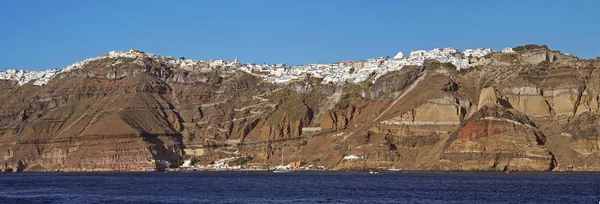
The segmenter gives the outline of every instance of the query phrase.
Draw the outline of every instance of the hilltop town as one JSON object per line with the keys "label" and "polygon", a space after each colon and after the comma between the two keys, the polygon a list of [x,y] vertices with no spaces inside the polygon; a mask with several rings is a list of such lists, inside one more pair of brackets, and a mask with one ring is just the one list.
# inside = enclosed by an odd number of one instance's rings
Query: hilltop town
{"label": "hilltop town", "polygon": [[[293,66],[288,66],[284,64],[274,64],[270,65],[249,63],[245,64],[239,62],[237,58],[233,61],[225,60],[194,60],[182,58],[176,59],[170,56],[162,56],[154,54],[147,54],[141,51],[133,49],[127,52],[119,51],[111,51],[107,54],[83,60],[67,66],[60,70],[54,69],[42,71],[33,71],[9,69],[0,73],[0,79],[16,81],[21,86],[33,80],[33,85],[45,85],[55,76],[60,73],[82,68],[86,63],[109,58],[148,58],[184,69],[197,70],[208,72],[215,69],[236,70],[254,74],[263,78],[269,82],[280,84],[286,84],[292,81],[304,80],[310,77],[321,78],[323,83],[361,83],[373,75],[375,80],[389,72],[399,70],[405,66],[413,65],[420,66],[428,59],[436,60],[442,63],[450,63],[460,70],[471,68],[469,59],[482,57],[495,51],[488,48],[468,49],[462,52],[453,48],[447,48],[441,49],[437,48],[429,51],[423,50],[411,51],[407,57],[401,52],[397,53],[393,58],[383,57],[354,61],[349,61],[327,64],[312,63],[307,65]],[[512,48],[505,48],[502,53],[513,53]]]}
{"label": "hilltop town", "polygon": [[364,60],[296,66],[243,63],[238,60],[195,60],[151,54],[136,50],[116,51],[78,62],[60,69],[41,71],[8,70],[0,74],[0,101],[4,102],[0,109],[0,171],[150,171],[168,167],[197,170],[326,170],[359,170],[380,169],[399,170],[502,171],[600,171],[599,101],[600,97],[600,61],[583,59],[538,45],[525,45],[498,51],[487,49],[470,49],[462,51],[451,48],[413,51],[406,55],[401,52],[392,57],[382,57]]}

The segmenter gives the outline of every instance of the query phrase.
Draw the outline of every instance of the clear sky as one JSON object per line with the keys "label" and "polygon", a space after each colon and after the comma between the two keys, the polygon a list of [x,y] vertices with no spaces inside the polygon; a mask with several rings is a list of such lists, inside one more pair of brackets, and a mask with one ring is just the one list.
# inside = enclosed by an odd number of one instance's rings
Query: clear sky
{"label": "clear sky", "polygon": [[407,53],[412,50],[451,47],[460,49],[486,47],[498,50],[524,44],[547,44],[550,48],[577,55],[583,58],[593,58],[600,55],[600,0],[577,1],[529,0],[478,1],[456,0],[415,0],[411,1],[393,0],[193,0],[186,1],[146,0],[8,0],[0,2],[0,70],[11,68],[37,70],[63,67],[77,61],[107,53],[111,50],[127,50],[133,48],[147,52],[177,57],[184,56],[189,59],[234,59],[237,55],[242,63],[285,63],[291,65],[319,62],[323,63],[395,55],[399,50]]}

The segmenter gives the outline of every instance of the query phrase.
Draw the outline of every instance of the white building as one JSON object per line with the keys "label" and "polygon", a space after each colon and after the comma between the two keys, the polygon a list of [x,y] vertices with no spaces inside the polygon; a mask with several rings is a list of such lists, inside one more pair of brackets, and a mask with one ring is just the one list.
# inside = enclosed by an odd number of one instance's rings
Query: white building
{"label": "white building", "polygon": [[350,155],[348,156],[343,157],[343,160],[357,160],[363,158],[355,155]]}
{"label": "white building", "polygon": [[[437,48],[429,51],[425,50],[411,51],[409,56],[405,56],[403,52],[398,52],[392,59],[376,58],[351,62],[346,62],[327,64],[312,63],[312,64],[287,67],[283,64],[266,65],[256,64],[240,64],[237,57],[232,63],[226,60],[220,60],[200,61],[185,59],[179,59],[175,60],[169,56],[160,56],[152,54],[147,54],[134,50],[127,52],[111,51],[107,54],[81,61],[65,67],[61,70],[31,71],[27,71],[10,69],[0,73],[0,79],[17,81],[20,86],[33,80],[35,85],[44,85],[50,82],[51,79],[62,72],[66,72],[84,67],[88,62],[108,58],[139,58],[141,57],[153,59],[161,63],[165,63],[183,68],[201,65],[208,66],[208,70],[215,69],[218,67],[235,65],[234,70],[250,73],[265,78],[268,82],[285,84],[296,80],[305,79],[309,75],[318,78],[323,78],[323,83],[360,83],[368,79],[374,71],[375,73],[374,80],[391,71],[401,70],[405,66],[416,65],[418,66],[423,65],[425,60],[430,59],[436,60],[443,63],[451,63],[456,66],[458,70],[471,68],[468,57],[482,57],[492,52],[489,48],[468,49],[462,52],[453,48],[447,48],[441,49]],[[511,48],[506,48],[501,52],[508,53],[513,52]]]}

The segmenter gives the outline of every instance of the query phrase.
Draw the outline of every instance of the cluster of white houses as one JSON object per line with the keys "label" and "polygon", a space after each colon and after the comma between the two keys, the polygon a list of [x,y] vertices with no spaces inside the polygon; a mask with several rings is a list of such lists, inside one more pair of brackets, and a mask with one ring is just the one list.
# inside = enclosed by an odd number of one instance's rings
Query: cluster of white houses
{"label": "cluster of white houses", "polygon": [[[298,66],[286,66],[282,64],[276,65],[259,65],[253,64],[240,66],[241,71],[263,74],[268,81],[275,83],[287,83],[291,81],[303,79],[309,77],[322,78],[324,83],[359,83],[364,81],[374,74],[374,80],[391,71],[398,70],[405,66],[414,65],[422,65],[426,59],[432,59],[444,63],[451,63],[459,69],[467,69],[471,66],[469,63],[469,57],[481,57],[493,52],[491,49],[468,49],[463,52],[453,48],[447,48],[443,49],[434,49],[429,51],[423,50],[412,51],[407,57],[401,52],[392,58],[382,58],[384,57],[355,61],[349,61],[327,64],[320,64],[316,63]],[[503,52],[512,52],[512,49],[508,48]]]}
{"label": "cluster of white houses", "polygon": [[[288,83],[292,81],[305,79],[309,77],[318,78],[322,78],[324,83],[358,83],[367,80],[370,76],[374,75],[374,80],[388,72],[398,70],[405,66],[414,65],[422,65],[426,59],[432,59],[444,63],[451,63],[459,69],[467,69],[471,66],[468,59],[471,57],[481,57],[493,52],[491,49],[468,49],[462,52],[453,48],[444,48],[446,49],[421,50],[413,51],[407,56],[400,52],[392,58],[382,58],[384,57],[355,61],[349,61],[327,64],[323,64],[315,63],[306,65],[294,66],[287,66],[283,64],[263,65],[265,64],[243,64],[239,62],[237,58],[232,62],[227,60],[191,60],[182,58],[176,59],[169,56],[161,56],[153,54],[147,54],[143,52],[131,49],[129,52],[111,51],[107,54],[84,60],[65,67],[61,70],[29,71],[10,69],[0,73],[0,79],[16,81],[20,86],[34,80],[34,85],[45,85],[55,76],[61,72],[67,72],[72,70],[81,68],[86,64],[92,61],[108,58],[149,58],[178,67],[186,69],[195,68],[205,69],[220,68],[227,68],[252,73],[258,76],[264,77],[267,81],[274,83]],[[511,48],[506,48],[501,52],[513,52]]]}
{"label": "cluster of white houses", "polygon": [[34,85],[44,85],[48,83],[54,76],[61,71],[55,69],[40,71],[33,71],[21,70],[9,69],[3,72],[0,72],[0,80],[4,80],[17,81],[18,85],[22,85],[27,83],[32,80],[35,80]]}
{"label": "cluster of white houses", "polygon": [[0,72],[0,80],[7,80],[16,81],[19,85],[23,85],[31,81],[34,81],[33,85],[37,85],[39,86],[47,84],[53,77],[62,72],[67,72],[84,67],[87,63],[98,60],[110,58],[150,58],[162,63],[165,63],[182,67],[191,67],[201,65],[205,65],[209,67],[217,67],[226,65],[239,64],[237,60],[232,63],[226,60],[215,60],[205,61],[187,60],[183,58],[175,59],[170,56],[161,56],[153,54],[147,54],[137,50],[132,49],[128,52],[118,51],[111,51],[107,54],[102,55],[74,63],[65,67],[61,70],[55,69],[40,71],[33,71],[9,69],[3,72]]}

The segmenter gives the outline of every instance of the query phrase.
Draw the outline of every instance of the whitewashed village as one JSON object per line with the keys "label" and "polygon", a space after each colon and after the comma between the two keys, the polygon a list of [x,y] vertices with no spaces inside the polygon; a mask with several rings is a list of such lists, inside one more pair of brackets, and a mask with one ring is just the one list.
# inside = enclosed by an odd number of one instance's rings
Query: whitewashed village
{"label": "whitewashed village", "polygon": [[[436,60],[442,63],[452,63],[459,70],[470,68],[469,58],[476,57],[482,57],[495,51],[488,48],[470,49],[462,51],[452,48],[436,49],[427,51],[423,50],[411,51],[408,56],[401,52],[397,53],[394,57],[381,57],[364,60],[339,62],[327,64],[313,63],[307,65],[291,66],[284,64],[270,64],[240,63],[236,57],[234,61],[224,60],[193,60],[182,58],[176,59],[170,56],[161,56],[147,53],[132,49],[126,52],[120,51],[111,51],[107,54],[84,60],[67,66],[62,69],[53,69],[42,71],[33,71],[9,69],[0,73],[0,80],[7,80],[16,81],[20,86],[33,81],[33,85],[41,86],[49,83],[51,79],[60,73],[82,68],[86,63],[107,58],[149,58],[178,67],[189,70],[200,67],[200,71],[224,68],[246,72],[262,77],[269,82],[280,84],[285,84],[294,81],[303,80],[309,77],[322,79],[322,83],[359,83],[365,81],[375,72],[375,79],[391,71],[401,70],[403,66],[416,65],[422,65],[426,59]],[[505,48],[502,52],[513,52],[511,48]]]}
{"label": "whitewashed village", "polygon": [[[216,69],[225,69],[231,71],[243,71],[263,78],[269,82],[279,84],[286,84],[291,82],[304,80],[309,77],[322,79],[322,83],[332,83],[336,84],[351,83],[361,83],[374,75],[373,81],[389,72],[399,70],[405,66],[416,65],[423,65],[425,60],[432,59],[444,63],[451,63],[459,70],[468,69],[473,65],[469,63],[469,58],[479,58],[496,51],[488,48],[468,49],[462,52],[453,48],[445,48],[443,49],[423,50],[411,51],[408,56],[401,52],[397,53],[394,57],[383,57],[354,61],[348,61],[326,64],[315,63],[298,66],[288,66],[284,64],[273,64],[269,65],[249,63],[245,64],[239,62],[237,56],[234,61],[224,60],[192,60],[181,57],[177,59],[170,56],[161,56],[132,49],[128,51],[111,51],[107,54],[84,60],[65,67],[61,70],[55,69],[40,71],[32,71],[9,69],[0,73],[0,80],[9,80],[14,81],[21,86],[32,82],[32,85],[41,86],[48,84],[54,77],[63,72],[67,72],[84,67],[88,62],[109,58],[148,58],[180,68],[192,71],[210,71]],[[304,165],[299,162],[291,162],[285,165],[282,158],[281,165],[273,166],[253,166],[231,165],[236,160],[245,158],[241,156],[217,160],[208,165],[195,164],[191,159],[184,160],[182,165],[177,168],[165,168],[169,171],[265,171],[269,170],[278,171],[328,170],[323,166]],[[348,155],[341,159],[347,162],[356,162],[364,158],[356,155]],[[167,167],[172,165],[166,161],[160,161],[162,166]],[[513,52],[512,48],[506,48],[500,52],[507,53]],[[402,170],[393,168],[388,171],[400,171]]]}

